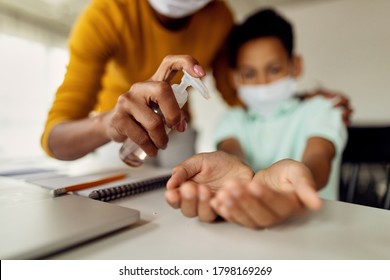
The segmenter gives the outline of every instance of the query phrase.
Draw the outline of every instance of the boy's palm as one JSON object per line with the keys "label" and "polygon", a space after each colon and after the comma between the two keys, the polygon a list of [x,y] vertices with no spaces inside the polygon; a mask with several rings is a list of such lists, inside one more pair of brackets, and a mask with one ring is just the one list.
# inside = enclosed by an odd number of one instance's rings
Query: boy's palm
{"label": "boy's palm", "polygon": [[174,169],[172,176],[167,185],[167,189],[173,189],[178,187],[184,182],[188,181],[209,186],[214,191],[215,191],[222,187],[225,182],[231,180],[238,180],[248,184],[251,181],[254,175],[253,171],[246,165],[241,162],[238,158],[221,151],[198,154],[185,161]]}

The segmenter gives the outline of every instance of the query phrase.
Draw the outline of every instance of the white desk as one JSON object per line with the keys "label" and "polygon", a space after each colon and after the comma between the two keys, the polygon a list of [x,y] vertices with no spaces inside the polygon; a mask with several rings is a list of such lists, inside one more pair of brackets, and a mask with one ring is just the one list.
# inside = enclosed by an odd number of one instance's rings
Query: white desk
{"label": "white desk", "polygon": [[338,202],[326,201],[321,211],[297,218],[275,228],[263,230],[254,230],[223,222],[212,224],[208,224],[184,217],[178,210],[171,209],[166,203],[163,196],[165,190],[161,189],[112,202],[116,204],[141,210],[141,222],[137,225],[106,236],[52,256],[49,258],[56,259],[208,259],[347,259],[390,259],[390,211]]}

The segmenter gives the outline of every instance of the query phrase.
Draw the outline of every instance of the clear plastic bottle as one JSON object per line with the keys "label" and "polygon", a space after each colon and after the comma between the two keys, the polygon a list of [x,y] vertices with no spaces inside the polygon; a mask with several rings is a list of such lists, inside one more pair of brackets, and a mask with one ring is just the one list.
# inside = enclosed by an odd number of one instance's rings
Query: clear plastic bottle
{"label": "clear plastic bottle", "polygon": [[[172,89],[177,102],[180,108],[184,106],[188,99],[187,87],[191,86],[195,89],[207,100],[210,96],[208,90],[200,79],[190,76],[187,72],[183,70],[183,76],[180,84],[173,84]],[[132,167],[137,167],[143,164],[146,158],[147,158],[147,154],[135,143],[128,137],[124,142],[119,152],[120,158],[128,165]],[[164,118],[159,108],[156,103],[156,106],[152,106],[153,111],[161,117]],[[168,133],[172,130],[166,126],[165,127],[166,133]]]}

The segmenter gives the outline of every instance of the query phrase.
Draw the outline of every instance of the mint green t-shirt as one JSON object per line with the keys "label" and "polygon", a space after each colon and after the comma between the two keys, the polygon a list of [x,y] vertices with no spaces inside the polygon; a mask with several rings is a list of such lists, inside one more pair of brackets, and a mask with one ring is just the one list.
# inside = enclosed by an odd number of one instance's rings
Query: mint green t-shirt
{"label": "mint green t-shirt", "polygon": [[248,163],[255,172],[269,166],[279,160],[287,158],[301,161],[308,139],[312,137],[321,137],[326,139],[334,144],[336,151],[336,155],[332,163],[332,169],[327,186],[320,191],[320,195],[324,198],[329,199],[338,199],[339,173],[341,156],[347,140],[347,133],[346,128],[342,121],[341,109],[334,108],[331,100],[320,97],[315,97],[304,101],[299,101],[294,99],[287,103],[280,111],[273,115],[265,117],[253,111],[247,111],[243,108],[234,108],[228,111],[218,123],[215,129],[215,145],[227,138],[236,138],[240,143],[245,153]]}

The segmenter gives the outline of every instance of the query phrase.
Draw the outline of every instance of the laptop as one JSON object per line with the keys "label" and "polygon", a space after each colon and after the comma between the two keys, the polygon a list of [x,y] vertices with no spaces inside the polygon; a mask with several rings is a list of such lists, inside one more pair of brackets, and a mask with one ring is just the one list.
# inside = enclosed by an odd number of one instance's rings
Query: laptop
{"label": "laptop", "polygon": [[0,259],[40,259],[70,247],[134,224],[140,220],[140,214],[137,210],[119,206],[75,195],[66,195],[54,198],[50,194],[48,190],[20,180],[0,176]]}

